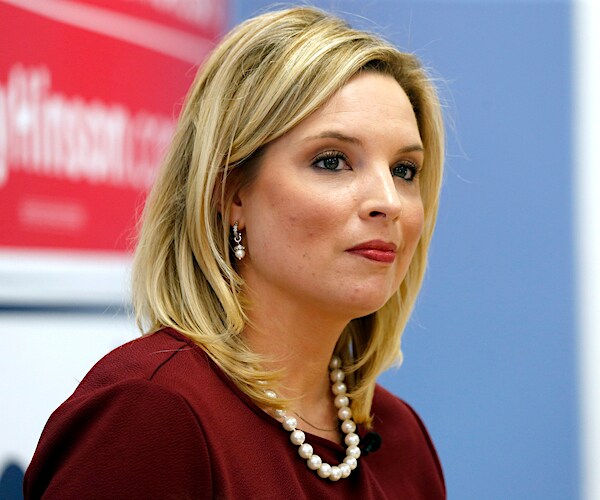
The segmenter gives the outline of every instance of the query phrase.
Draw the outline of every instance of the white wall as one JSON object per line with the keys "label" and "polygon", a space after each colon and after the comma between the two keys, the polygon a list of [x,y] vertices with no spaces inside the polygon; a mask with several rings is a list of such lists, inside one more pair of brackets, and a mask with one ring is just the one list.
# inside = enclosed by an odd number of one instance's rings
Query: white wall
{"label": "white wall", "polygon": [[576,100],[575,121],[576,187],[575,195],[577,220],[579,319],[580,386],[581,402],[582,493],[584,500],[600,500],[600,3],[594,0],[581,0],[576,3],[573,32],[575,44],[575,86]]}
{"label": "white wall", "polygon": [[24,468],[28,465],[46,421],[55,408],[71,394],[79,382],[95,362],[111,349],[137,336],[132,320],[125,315],[104,314],[16,313],[0,313],[0,340],[2,347],[0,367],[0,393],[2,397],[2,409],[0,413],[0,471],[10,461],[15,462]]}

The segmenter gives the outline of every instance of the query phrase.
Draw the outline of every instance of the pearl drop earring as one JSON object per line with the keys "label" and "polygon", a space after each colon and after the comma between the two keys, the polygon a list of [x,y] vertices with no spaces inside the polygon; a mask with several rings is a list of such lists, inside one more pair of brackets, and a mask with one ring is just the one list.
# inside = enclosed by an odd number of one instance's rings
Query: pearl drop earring
{"label": "pearl drop earring", "polygon": [[245,247],[241,243],[242,239],[242,235],[241,231],[238,231],[238,222],[236,221],[233,226],[233,239],[236,244],[234,247],[234,253],[235,257],[239,260],[243,259],[245,256]]}

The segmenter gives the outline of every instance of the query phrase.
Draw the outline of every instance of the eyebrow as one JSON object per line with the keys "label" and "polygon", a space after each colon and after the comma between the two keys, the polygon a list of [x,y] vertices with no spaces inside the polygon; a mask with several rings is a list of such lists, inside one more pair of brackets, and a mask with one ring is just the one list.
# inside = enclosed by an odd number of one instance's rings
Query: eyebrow
{"label": "eyebrow", "polygon": [[[326,131],[321,133],[314,136],[309,136],[303,140],[309,141],[323,139],[336,139],[345,142],[358,145],[362,145],[362,142],[359,138],[351,136],[335,131]],[[400,148],[397,152],[397,154],[402,154],[412,152],[424,152],[424,147],[419,143],[414,144],[410,145]]]}
{"label": "eyebrow", "polygon": [[306,141],[313,140],[324,139],[329,138],[336,139],[341,141],[359,145],[363,143],[358,138],[346,135],[342,133],[335,131],[326,131],[314,136],[310,136],[305,139]]}

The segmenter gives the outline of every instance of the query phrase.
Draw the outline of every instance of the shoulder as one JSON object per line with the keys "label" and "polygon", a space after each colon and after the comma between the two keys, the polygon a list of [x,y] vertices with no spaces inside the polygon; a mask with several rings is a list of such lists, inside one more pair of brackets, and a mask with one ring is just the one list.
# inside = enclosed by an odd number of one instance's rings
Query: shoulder
{"label": "shoulder", "polygon": [[210,460],[206,449],[204,433],[195,416],[183,398],[154,384],[141,380],[128,380],[98,391],[86,398],[76,398],[65,403],[52,415],[45,428],[24,480],[25,498],[121,498],[143,495],[165,498],[171,495],[187,499],[190,491],[211,492]]}
{"label": "shoulder", "polygon": [[[169,331],[162,331],[126,344],[109,353],[92,368],[71,397],[56,410],[47,423],[25,478],[27,498],[45,494],[48,498],[59,497],[66,491],[70,497],[85,497],[92,492],[110,497],[118,497],[129,491],[181,493],[192,491],[211,492],[210,462],[205,444],[205,433],[196,411],[183,393],[174,389],[178,382],[162,372],[166,370],[179,373],[192,366],[199,367],[208,364],[202,350],[196,349],[181,336]],[[160,474],[160,470],[168,470],[169,474]]]}
{"label": "shoulder", "polygon": [[115,349],[106,355],[95,364],[82,381],[73,396],[93,391],[112,385],[127,381],[138,380],[157,381],[160,377],[160,372],[171,364],[196,365],[201,368],[203,364],[207,364],[206,353],[184,336],[170,329],[164,329],[154,333],[131,341]]}
{"label": "shoulder", "polygon": [[382,431],[392,440],[401,440],[404,446],[408,445],[425,447],[433,454],[437,457],[433,444],[423,421],[414,409],[406,402],[379,385],[377,384],[373,400],[372,410],[374,415],[373,426],[376,432]]}
{"label": "shoulder", "polygon": [[[199,402],[211,399],[222,387],[219,376],[203,350],[186,337],[171,329],[164,329],[155,333],[129,342],[111,351],[93,366],[70,397],[53,414],[51,420],[60,418],[79,419],[85,414],[94,421],[101,415],[107,418],[119,418],[126,424],[135,422],[130,413],[142,409],[150,410],[145,415],[144,424],[151,424],[153,418],[168,418],[169,412],[176,414],[179,419],[189,416],[187,426],[200,426],[199,411]],[[128,408],[129,412],[122,412],[117,409],[121,404]]]}
{"label": "shoulder", "polygon": [[445,498],[445,488],[442,468],[434,445],[423,421],[414,409],[407,403],[382,387],[378,385],[375,391],[372,408],[373,416],[373,431],[381,435],[381,450],[373,455],[373,460],[382,461],[392,460],[404,470],[410,472],[408,476],[417,479],[428,493],[424,498]]}
{"label": "shoulder", "polygon": [[415,410],[406,402],[381,386],[377,385],[375,391],[373,400],[374,426],[381,425],[387,426],[393,421],[400,423],[404,426],[409,426],[410,428],[419,432],[427,432],[423,422]]}

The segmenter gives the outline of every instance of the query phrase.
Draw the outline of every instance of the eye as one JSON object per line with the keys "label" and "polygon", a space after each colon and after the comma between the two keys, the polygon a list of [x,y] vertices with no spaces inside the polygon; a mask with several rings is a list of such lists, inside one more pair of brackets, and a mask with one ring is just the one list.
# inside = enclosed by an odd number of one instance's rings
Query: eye
{"label": "eye", "polygon": [[418,173],[418,169],[417,165],[409,161],[405,161],[397,165],[392,168],[392,175],[400,178],[408,182],[412,182]]}
{"label": "eye", "polygon": [[322,153],[315,158],[312,165],[320,169],[332,171],[336,171],[348,169],[350,168],[347,162],[346,156],[341,152],[331,150],[333,151],[327,151]]}

